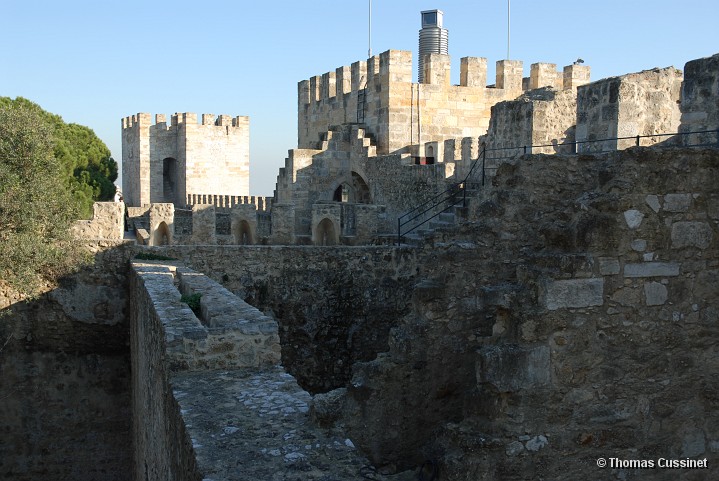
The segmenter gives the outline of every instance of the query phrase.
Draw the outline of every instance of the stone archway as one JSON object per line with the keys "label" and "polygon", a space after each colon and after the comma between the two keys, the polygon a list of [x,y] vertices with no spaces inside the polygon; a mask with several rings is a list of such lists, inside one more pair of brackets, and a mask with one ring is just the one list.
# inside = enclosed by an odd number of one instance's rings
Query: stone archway
{"label": "stone archway", "polygon": [[370,204],[372,203],[369,186],[362,176],[356,171],[351,171],[352,190],[354,197],[353,202],[361,204]]}
{"label": "stone archway", "polygon": [[333,201],[346,203],[354,201],[354,196],[352,192],[350,185],[343,181],[335,190],[333,194]]}
{"label": "stone archway", "polygon": [[157,227],[154,232],[152,236],[152,240],[151,245],[170,245],[172,241],[172,238],[170,230],[167,224],[163,220]]}
{"label": "stone archway", "polygon": [[235,244],[240,245],[254,245],[254,236],[250,224],[247,220],[243,219],[236,222],[234,222],[232,226],[232,233]]}
{"label": "stone archway", "polygon": [[333,222],[328,218],[324,218],[316,225],[314,232],[314,244],[324,246],[336,245],[338,242],[338,232]]}

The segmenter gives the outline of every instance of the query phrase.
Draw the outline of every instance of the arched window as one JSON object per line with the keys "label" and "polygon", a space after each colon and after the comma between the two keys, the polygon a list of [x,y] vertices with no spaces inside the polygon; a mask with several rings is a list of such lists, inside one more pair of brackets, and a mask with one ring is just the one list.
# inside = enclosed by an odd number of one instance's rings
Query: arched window
{"label": "arched window", "polygon": [[353,202],[357,203],[368,204],[372,203],[370,194],[370,190],[367,184],[361,175],[354,171],[351,173],[352,185],[352,189],[354,196]]}
{"label": "arched window", "polygon": [[427,146],[426,151],[426,164],[434,164],[435,162],[435,158],[434,147],[430,145],[431,146]]}
{"label": "arched window", "polygon": [[351,202],[352,197],[351,187],[347,183],[343,183],[337,187],[333,194],[333,201],[338,202],[342,202],[344,203]]}

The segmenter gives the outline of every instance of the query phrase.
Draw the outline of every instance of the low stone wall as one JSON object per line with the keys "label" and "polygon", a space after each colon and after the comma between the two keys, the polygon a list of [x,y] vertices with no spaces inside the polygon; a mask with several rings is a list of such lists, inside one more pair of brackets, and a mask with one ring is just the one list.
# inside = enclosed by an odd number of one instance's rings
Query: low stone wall
{"label": "low stone wall", "polygon": [[[134,261],[131,282],[133,379],[134,479],[155,480],[192,480],[299,479],[294,473],[300,473],[302,479],[354,479],[368,462],[356,452],[352,440],[315,429],[309,421],[309,395],[279,365],[278,324],[204,276],[180,265]],[[201,294],[199,320],[181,300],[178,288],[187,295]]]}
{"label": "low stone wall", "polygon": [[60,285],[32,300],[25,300],[0,286],[0,433],[0,478],[22,481],[35,481],[40,479],[90,481],[131,481],[131,443],[130,371],[127,281],[128,260],[135,252],[129,244],[116,241],[90,242],[89,247],[95,258],[94,264],[61,280]]}
{"label": "low stone wall", "polygon": [[200,295],[200,312],[199,319],[207,335],[194,334],[188,338],[183,338],[182,350],[173,350],[173,366],[179,363],[183,369],[217,369],[247,367],[260,367],[266,365],[278,365],[280,361],[280,349],[277,322],[259,311],[225,289],[214,281],[203,275],[183,267],[178,267],[176,271],[180,291],[184,296]]}
{"label": "low stone wall", "polygon": [[125,205],[121,202],[95,202],[93,205],[93,217],[89,220],[82,220],[76,221],[73,227],[73,231],[78,239],[106,239],[119,240],[123,239],[124,234],[125,212]]}
{"label": "low stone wall", "polygon": [[359,360],[369,360],[387,349],[389,332],[409,309],[417,265],[414,248],[371,247],[247,246],[168,246],[154,247],[149,251],[176,258],[195,270],[207,274],[246,301],[271,315],[279,322],[283,364],[304,388],[312,392],[325,391],[346,385],[351,375],[352,364]]}
{"label": "low stone wall", "polygon": [[[166,351],[168,344],[182,346],[183,340],[206,337],[206,333],[188,307],[179,302],[179,293],[172,283],[174,277],[168,267],[139,267],[135,266],[130,281],[131,305],[131,332],[133,399],[133,479],[153,480],[158,479],[197,480],[202,479],[197,470],[191,444],[169,383],[171,358]],[[168,333],[163,328],[162,315],[171,316],[176,326],[168,326]]]}

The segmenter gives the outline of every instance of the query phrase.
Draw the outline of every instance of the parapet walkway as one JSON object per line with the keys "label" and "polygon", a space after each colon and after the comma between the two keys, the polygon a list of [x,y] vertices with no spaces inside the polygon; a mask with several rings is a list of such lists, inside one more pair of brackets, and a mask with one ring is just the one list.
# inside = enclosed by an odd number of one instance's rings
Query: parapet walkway
{"label": "parapet walkway", "polygon": [[173,394],[178,403],[195,452],[199,468],[206,481],[235,480],[344,480],[363,479],[359,473],[368,462],[358,453],[349,439],[322,432],[310,423],[309,416],[310,395],[299,387],[294,378],[278,366],[260,370],[243,369],[228,371],[191,372],[175,373],[172,377]]}
{"label": "parapet walkway", "polygon": [[[135,476],[147,480],[239,481],[244,480],[271,481],[341,481],[371,479],[401,481],[415,478],[409,473],[388,477],[375,474],[350,440],[338,433],[321,429],[310,422],[311,396],[280,366],[278,326],[276,322],[205,276],[172,262],[134,262],[131,295]],[[181,299],[181,293],[200,294],[200,320]]]}

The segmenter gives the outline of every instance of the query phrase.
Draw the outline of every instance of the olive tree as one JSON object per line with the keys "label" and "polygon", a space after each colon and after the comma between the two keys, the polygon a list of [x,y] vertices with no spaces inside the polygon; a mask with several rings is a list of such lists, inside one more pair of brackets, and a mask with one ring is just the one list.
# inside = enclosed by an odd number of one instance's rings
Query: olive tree
{"label": "olive tree", "polygon": [[69,191],[62,166],[54,154],[53,127],[35,110],[19,104],[0,104],[0,279],[18,291],[31,296],[37,294],[45,285],[53,283],[58,277],[74,269],[83,260],[83,251],[73,240],[70,227],[77,214],[78,205]]}

